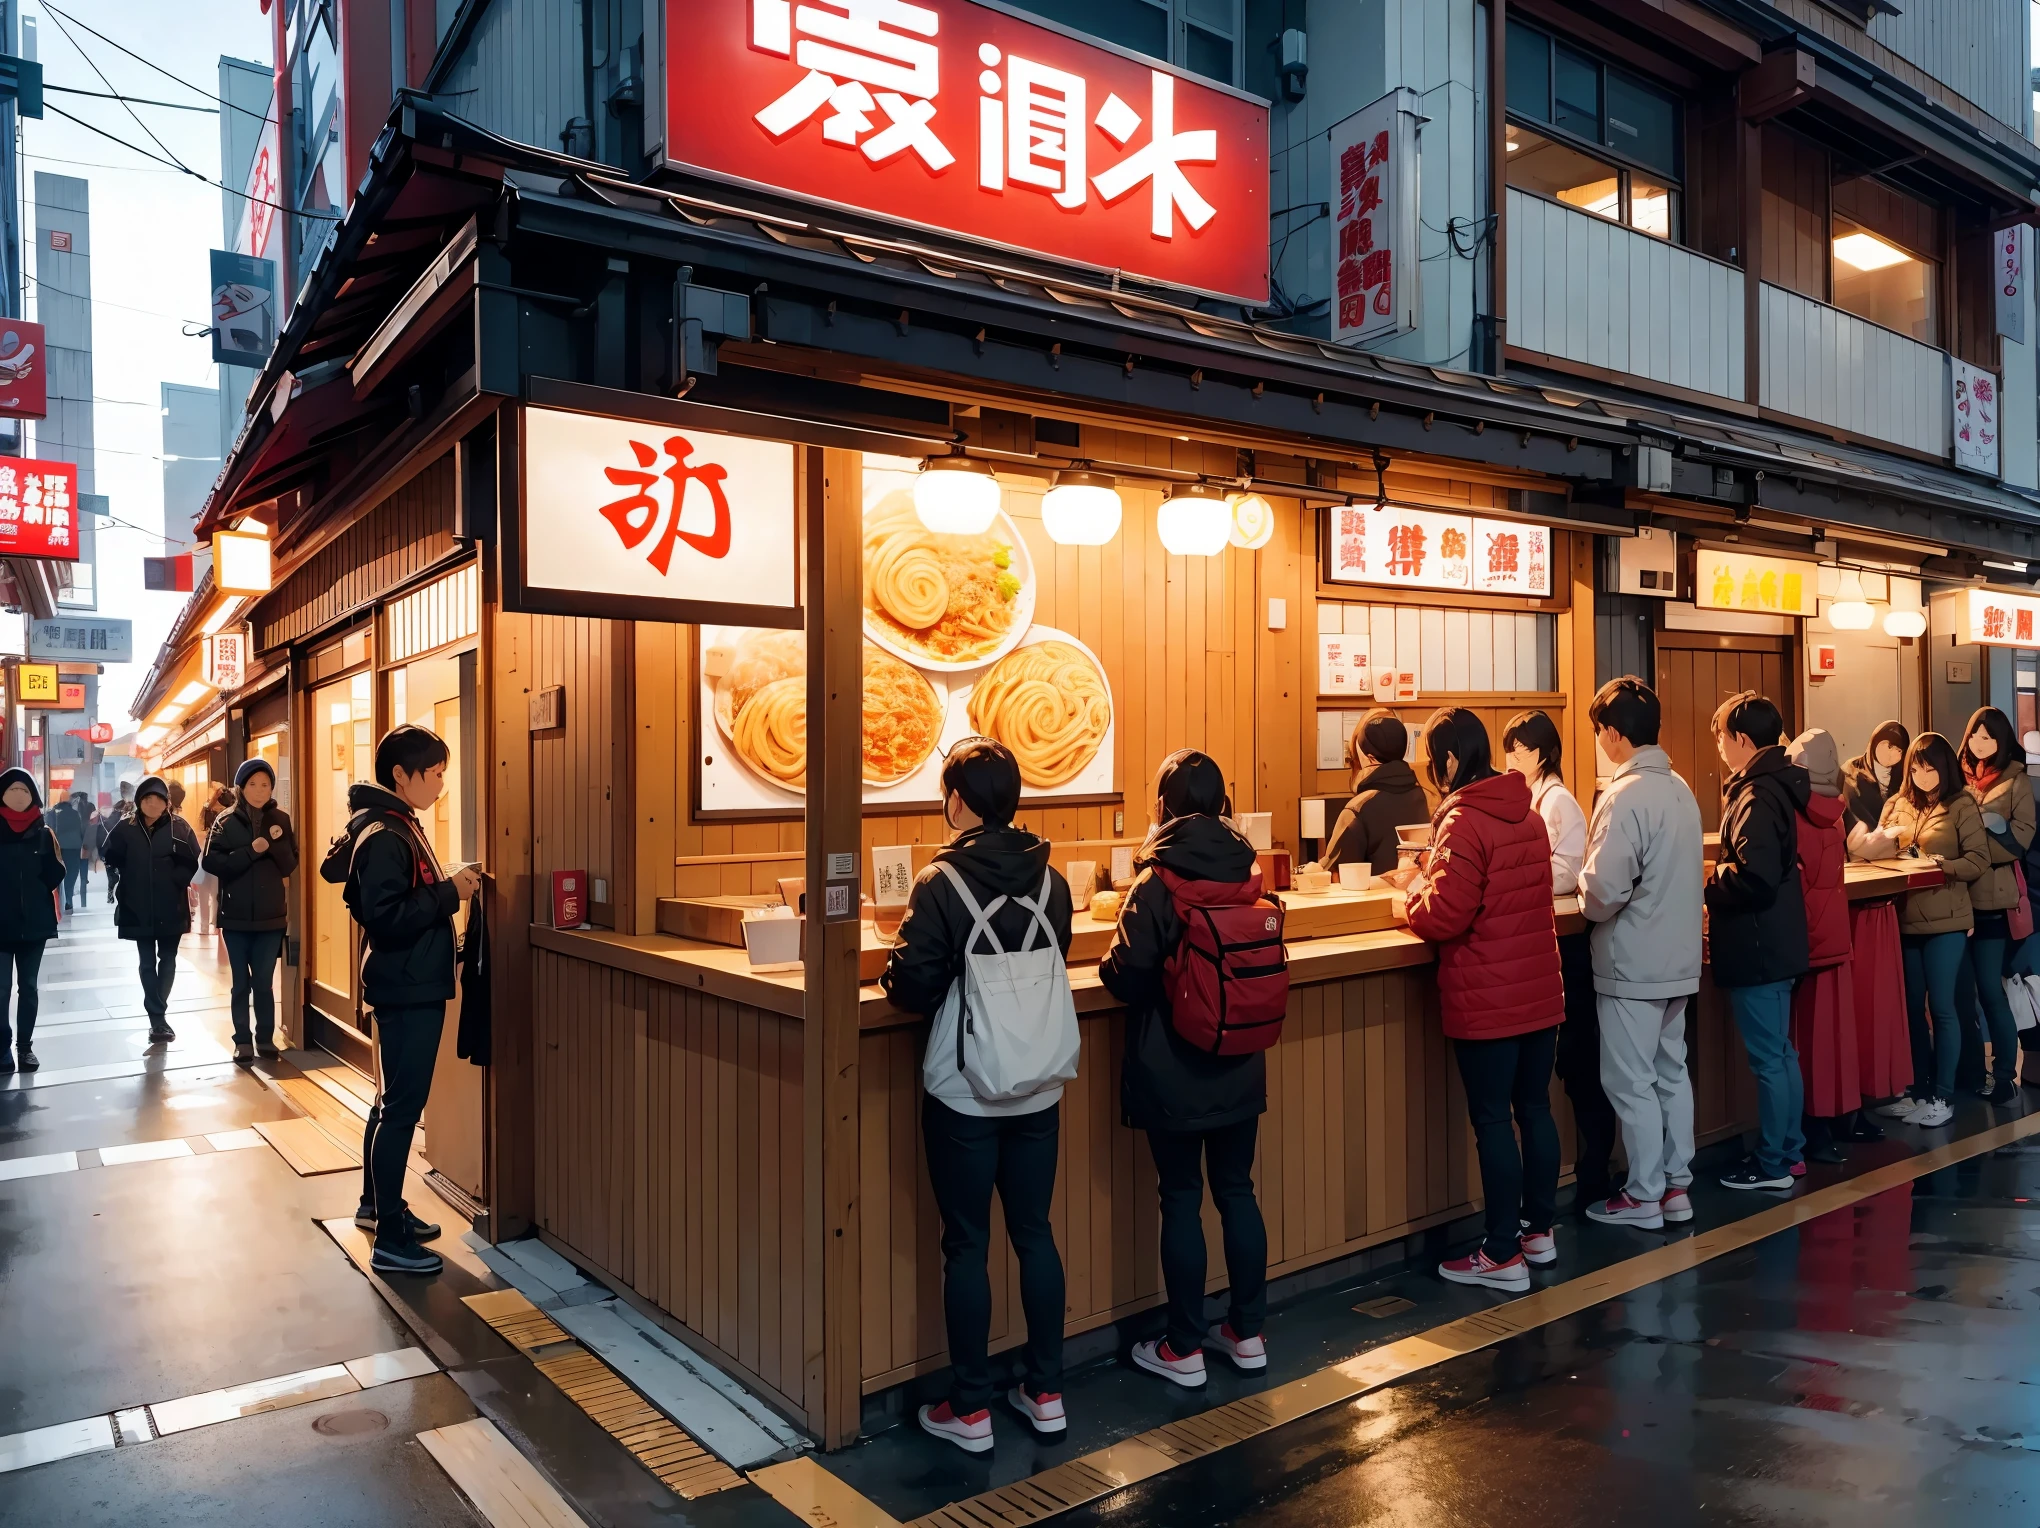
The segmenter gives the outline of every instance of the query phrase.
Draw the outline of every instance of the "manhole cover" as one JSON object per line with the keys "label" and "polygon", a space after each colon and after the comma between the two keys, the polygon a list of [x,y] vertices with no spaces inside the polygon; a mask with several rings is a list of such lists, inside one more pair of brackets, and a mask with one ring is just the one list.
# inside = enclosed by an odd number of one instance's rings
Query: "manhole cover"
{"label": "manhole cover", "polygon": [[324,1414],[312,1422],[313,1430],[327,1436],[345,1437],[373,1433],[385,1429],[388,1424],[388,1417],[379,1411],[364,1409],[351,1409]]}

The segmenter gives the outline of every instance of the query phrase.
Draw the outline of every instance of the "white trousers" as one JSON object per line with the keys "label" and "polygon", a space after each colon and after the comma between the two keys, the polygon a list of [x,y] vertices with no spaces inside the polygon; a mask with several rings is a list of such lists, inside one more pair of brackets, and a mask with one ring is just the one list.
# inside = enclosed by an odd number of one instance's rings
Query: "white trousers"
{"label": "white trousers", "polygon": [[1628,1164],[1627,1192],[1634,1201],[1660,1202],[1668,1188],[1689,1186],[1694,1152],[1694,1106],[1687,1064],[1685,1016],[1689,998],[1643,999],[1596,994],[1601,1043],[1601,1079],[1607,1096],[1618,1117]]}

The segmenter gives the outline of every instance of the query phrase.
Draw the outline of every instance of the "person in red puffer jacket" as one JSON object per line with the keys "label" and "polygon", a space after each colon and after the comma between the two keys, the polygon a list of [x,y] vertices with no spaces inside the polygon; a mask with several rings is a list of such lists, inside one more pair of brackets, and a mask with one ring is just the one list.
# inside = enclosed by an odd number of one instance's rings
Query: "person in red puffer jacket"
{"label": "person in red puffer jacket", "polygon": [[1805,1160],[1838,1165],[1848,1159],[1835,1141],[1860,1105],[1850,914],[1845,888],[1847,803],[1842,794],[1838,748],[1829,733],[1817,728],[1802,733],[1787,747],[1788,758],[1808,772],[1811,793],[1796,817],[1796,841],[1808,932],[1809,972],[1798,979],[1793,994],[1790,1027],[1804,1085]]}
{"label": "person in red puffer jacket", "polygon": [[1442,1025],[1454,1048],[1475,1132],[1485,1203],[1485,1241],[1471,1255],[1440,1264],[1443,1278],[1519,1292],[1529,1289],[1528,1260],[1543,1265],[1557,1260],[1552,1237],[1561,1151],[1548,1100],[1558,1028],[1564,1017],[1563,987],[1555,924],[1549,839],[1523,776],[1494,770],[1487,728],[1472,711],[1451,707],[1435,714],[1424,730],[1430,776],[1444,798],[1432,820],[1433,838],[1409,886],[1408,920],[1411,931],[1436,945]]}

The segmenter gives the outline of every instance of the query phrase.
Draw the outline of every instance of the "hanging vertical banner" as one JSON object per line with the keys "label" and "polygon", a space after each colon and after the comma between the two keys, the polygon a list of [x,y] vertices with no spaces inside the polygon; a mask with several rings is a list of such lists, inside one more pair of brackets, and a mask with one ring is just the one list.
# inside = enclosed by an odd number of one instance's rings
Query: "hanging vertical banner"
{"label": "hanging vertical banner", "polygon": [[1997,377],[1962,360],[1950,357],[1950,382],[1952,394],[1953,458],[1955,467],[1995,477],[1999,474],[1998,408]]}
{"label": "hanging vertical banner", "polygon": [[1363,345],[1407,332],[1416,328],[1418,292],[1417,234],[1419,178],[1415,99],[1406,90],[1393,91],[1329,129],[1332,199],[1333,341]]}
{"label": "hanging vertical banner", "polygon": [[212,350],[216,364],[260,367],[265,363],[276,341],[275,262],[228,251],[210,251],[211,274]]}
{"label": "hanging vertical banner", "polygon": [[47,368],[45,332],[41,324],[13,318],[0,318],[0,416],[41,419],[48,415]]}
{"label": "hanging vertical banner", "polygon": [[2022,224],[2000,229],[1994,236],[1994,265],[1996,332],[2017,344],[2025,344],[2025,301],[2026,276],[2024,270]]}

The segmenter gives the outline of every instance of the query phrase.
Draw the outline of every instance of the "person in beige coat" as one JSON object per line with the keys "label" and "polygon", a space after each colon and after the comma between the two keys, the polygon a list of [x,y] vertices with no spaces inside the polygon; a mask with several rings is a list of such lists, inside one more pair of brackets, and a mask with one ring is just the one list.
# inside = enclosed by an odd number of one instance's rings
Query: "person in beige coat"
{"label": "person in beige coat", "polygon": [[[2027,901],[2018,866],[2035,837],[2036,817],[2034,791],[2009,719],[1996,707],[1979,708],[1969,719],[1960,756],[1966,783],[1978,802],[1987,840],[1989,867],[1970,890],[1975,923],[1967,947],[1967,968],[1957,985],[1957,1011],[1964,1042],[1963,1065],[1956,1082],[2001,1107],[2019,1098],[2017,1075],[2019,1036],[2002,978],[2013,944],[2008,918]],[[1981,1042],[1987,1031],[1992,1065],[1986,1073]]]}
{"label": "person in beige coat", "polygon": [[1878,826],[1896,840],[1904,854],[1934,861],[1946,879],[1941,886],[1907,892],[1899,920],[1915,1076],[1911,1095],[1884,1106],[1879,1113],[1930,1129],[1948,1124],[1962,1042],[1955,1004],[1956,977],[1966,961],[1966,938],[1975,921],[1969,890],[1989,869],[1989,843],[1978,804],[1964,784],[1956,751],[1940,733],[1927,732],[1914,739],[1904,759],[1902,783],[1886,802]]}

